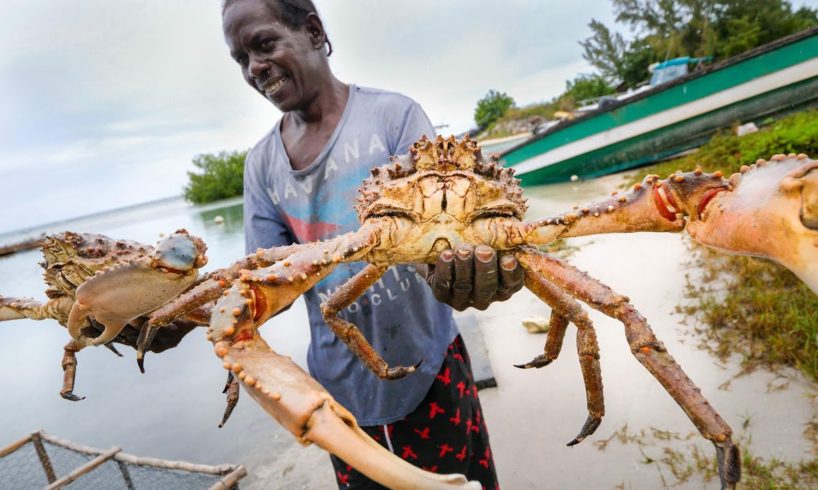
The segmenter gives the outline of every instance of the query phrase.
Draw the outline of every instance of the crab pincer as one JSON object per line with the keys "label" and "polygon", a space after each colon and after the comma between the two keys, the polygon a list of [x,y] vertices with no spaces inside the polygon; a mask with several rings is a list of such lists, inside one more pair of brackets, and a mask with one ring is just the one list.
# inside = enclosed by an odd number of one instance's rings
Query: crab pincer
{"label": "crab pincer", "polygon": [[699,243],[731,253],[767,258],[782,264],[794,273],[818,295],[818,161],[811,159],[806,154],[779,154],[771,157],[769,161],[759,159],[752,165],[742,167],[741,172],[730,176],[729,183],[731,191],[719,193],[711,198],[697,220],[691,220],[687,227],[689,235]]}
{"label": "crab pincer", "polygon": [[[312,252],[294,254],[288,261],[244,274],[224,295],[212,311],[208,338],[214,345],[216,355],[222,359],[224,368],[230,372],[263,409],[305,445],[313,443],[342,459],[372,479],[390,488],[401,489],[448,489],[457,488],[480,489],[480,483],[468,481],[460,474],[438,475],[422,470],[401,459],[381,446],[360,429],[353,415],[341,405],[315,380],[288,357],[277,354],[259,335],[258,327],[271,316],[286,307],[307,289],[331,272],[337,262],[315,260]],[[319,244],[317,252],[337,244]]]}
{"label": "crab pincer", "polygon": [[[76,298],[69,314],[67,325],[71,336],[83,345],[101,345],[113,340],[127,324],[161,306],[194,284],[198,277],[198,268],[206,264],[207,260],[204,254],[206,247],[201,239],[191,236],[183,229],[159,241],[152,253],[136,260],[101,271],[83,283],[76,291]],[[88,338],[81,331],[87,324],[88,316],[105,326],[104,330],[97,338]]]}

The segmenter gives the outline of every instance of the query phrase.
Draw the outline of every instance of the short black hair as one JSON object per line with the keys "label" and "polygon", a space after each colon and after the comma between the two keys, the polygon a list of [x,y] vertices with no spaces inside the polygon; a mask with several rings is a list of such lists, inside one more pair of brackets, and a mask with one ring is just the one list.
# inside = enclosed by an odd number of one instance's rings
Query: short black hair
{"label": "short black hair", "polygon": [[[304,27],[306,23],[306,19],[309,14],[314,14],[320,18],[316,8],[312,0],[263,0],[272,13],[276,16],[288,27],[298,29]],[[224,0],[222,7],[222,15],[230,5],[237,0]],[[328,48],[327,56],[331,56],[333,49],[328,36],[326,36],[326,44]]]}

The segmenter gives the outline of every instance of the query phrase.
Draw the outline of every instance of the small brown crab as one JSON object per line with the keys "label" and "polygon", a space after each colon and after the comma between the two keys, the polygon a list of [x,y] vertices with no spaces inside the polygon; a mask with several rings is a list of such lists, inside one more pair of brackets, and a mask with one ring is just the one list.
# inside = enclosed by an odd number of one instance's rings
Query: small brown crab
{"label": "small brown crab", "polygon": [[[48,301],[44,302],[22,298],[0,297],[0,321],[26,318],[38,320],[53,319],[68,328],[73,339],[65,345],[62,366],[65,373],[61,397],[74,401],[83,399],[73,393],[77,362],[76,353],[88,345],[104,345],[120,356],[111,342],[137,347],[145,342],[145,327],[138,338],[122,330],[130,323],[130,328],[141,327],[143,322],[139,318],[167,302],[189,287],[197,278],[197,269],[206,263],[204,243],[198,238],[190,236],[185,230],[180,230],[160,241],[156,248],[131,241],[111,239],[102,235],[66,232],[46,237],[42,245],[44,276]],[[149,350],[160,352],[177,344],[186,333],[203,322],[200,317],[198,322],[178,318],[171,324],[162,342],[152,345]]]}
{"label": "small brown crab", "polygon": [[[371,462],[381,448],[362,434],[351,415],[319,385],[288,360],[273,352],[259,335],[258,328],[342,262],[365,261],[371,264],[334,293],[322,307],[326,323],[370,369],[382,379],[395,379],[413,372],[414,366],[388,366],[355,326],[337,314],[376,282],[392,263],[434,263],[439,253],[463,243],[482,244],[513,253],[525,270],[525,285],[552,308],[551,327],[544,353],[519,368],[544,367],[557,357],[568,322],[578,326],[577,346],[586,389],[589,417],[570,445],[580,442],[599,426],[604,409],[598,345],[592,322],[577,300],[622,322],[631,351],[686,412],[703,436],[715,443],[722,486],[733,487],[740,477],[739,451],[731,439],[731,429],[715,411],[653,333],[648,324],[625,297],[568,264],[535,248],[561,238],[616,232],[679,232],[686,228],[695,241],[733,253],[768,257],[790,268],[818,293],[818,163],[802,155],[775,155],[770,162],[761,161],[726,180],[720,173],[678,172],[663,180],[651,175],[628,191],[557,216],[527,223],[521,220],[527,208],[512,169],[501,168],[495,159],[484,159],[475,141],[437,138],[419,140],[406,156],[394,157],[389,165],[372,170],[372,176],[363,183],[357,209],[363,226],[357,231],[323,242],[296,246],[288,257],[263,268],[242,271],[213,309],[208,336],[227,370],[234,373],[259,404],[304,443],[315,442],[381,483],[397,488],[445,484],[405,467],[389,466],[395,473],[384,475],[384,464]],[[164,319],[197,304],[194,297],[183,296],[163,307]],[[259,256],[282,255],[273,250],[259,250]],[[219,287],[212,283],[210,298]],[[361,452],[369,445],[372,454]]]}

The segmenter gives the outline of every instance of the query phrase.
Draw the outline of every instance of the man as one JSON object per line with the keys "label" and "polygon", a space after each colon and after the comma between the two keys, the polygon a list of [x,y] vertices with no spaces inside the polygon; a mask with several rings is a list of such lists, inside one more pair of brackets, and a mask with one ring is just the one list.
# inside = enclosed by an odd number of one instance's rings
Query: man
{"label": "man", "polygon": [[[247,83],[285,114],[247,156],[244,179],[246,250],[324,239],[358,229],[359,223],[353,208],[359,184],[372,168],[386,163],[390,155],[406,153],[409,146],[423,135],[431,136],[434,129],[418,104],[403,95],[343,83],[334,76],[327,60],[333,49],[311,0],[226,0],[222,11],[225,40]],[[414,372],[400,380],[380,380],[324,325],[319,306],[338,287],[362,269],[364,264],[343,264],[305,295],[310,319],[311,341],[308,353],[309,372],[354,414],[365,431],[394,453],[416,465],[441,473],[462,473],[492,489],[498,487],[486,429],[466,353],[449,309],[435,297],[461,310],[471,305],[484,310],[493,300],[505,299],[522,286],[522,271],[510,255],[497,261],[495,252],[487,247],[463,247],[442,253],[436,266],[427,273],[432,292],[411,265],[392,267],[374,287],[340,313],[346,320],[356,325],[389,365],[413,366],[422,361]],[[379,488],[374,483],[333,456],[339,488]]]}

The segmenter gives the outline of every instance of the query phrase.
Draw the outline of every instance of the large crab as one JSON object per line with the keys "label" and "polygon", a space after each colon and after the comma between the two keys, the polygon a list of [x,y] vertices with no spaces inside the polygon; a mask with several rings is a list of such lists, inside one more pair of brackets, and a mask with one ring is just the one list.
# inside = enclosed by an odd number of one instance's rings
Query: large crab
{"label": "large crab", "polygon": [[[322,307],[326,323],[376,375],[388,380],[412,373],[414,366],[389,366],[353,325],[336,316],[395,263],[433,263],[441,251],[463,243],[484,244],[513,253],[526,270],[525,285],[552,307],[551,328],[542,354],[520,368],[543,367],[557,358],[568,323],[578,326],[578,348],[586,388],[588,416],[580,432],[568,445],[579,443],[599,426],[604,410],[596,333],[577,299],[622,322],[632,352],[683,408],[702,434],[716,445],[722,486],[733,487],[740,477],[739,452],[730,437],[732,432],[651,331],[646,321],[625,298],[582,272],[536,248],[562,238],[613,232],[678,232],[685,229],[698,242],[733,253],[771,258],[790,268],[816,292],[818,286],[818,164],[804,155],[776,155],[768,162],[761,160],[726,179],[720,173],[678,172],[663,180],[651,175],[628,191],[563,214],[527,223],[522,221],[526,206],[512,169],[501,168],[494,159],[485,160],[473,140],[420,139],[406,156],[392,158],[391,164],[375,169],[363,185],[357,208],[362,224],[361,230],[319,243],[259,251],[257,263],[276,262],[253,271],[251,256],[234,266],[230,275],[200,285],[154,312],[150,322],[160,325],[223,293],[212,314],[208,336],[229,372],[234,372],[255,399],[302,442],[316,442],[378,480],[380,470],[357,450],[349,450],[340,432],[348,428],[371,446],[352,418],[330,395],[288,360],[274,353],[258,334],[258,327],[329,273],[340,262],[365,261],[371,264],[332,295]],[[414,476],[400,473],[400,479],[379,480],[400,488]],[[238,276],[229,291],[226,284]]]}
{"label": "large crab", "polygon": [[[588,416],[579,433],[568,445],[579,443],[599,426],[604,410],[598,345],[592,323],[577,300],[622,322],[632,352],[684,410],[704,437],[715,443],[722,486],[733,487],[740,477],[739,451],[731,439],[731,429],[715,411],[653,333],[644,317],[622,296],[580,270],[536,248],[562,238],[602,233],[647,231],[676,232],[686,229],[695,241],[731,252],[773,258],[798,274],[816,292],[818,287],[818,164],[803,155],[776,155],[771,162],[760,161],[725,180],[719,172],[710,175],[700,171],[677,173],[663,180],[652,175],[626,192],[557,216],[527,223],[522,220],[527,207],[512,169],[499,167],[495,159],[484,159],[475,141],[437,138],[434,142],[424,138],[412,147],[409,155],[394,157],[389,165],[375,169],[363,185],[357,208],[362,225],[359,231],[302,248],[284,260],[264,268],[244,272],[214,307],[208,335],[225,367],[236,374],[256,401],[299,438],[317,442],[369,475],[377,474],[377,467],[315,429],[329,423],[324,417],[359,434],[353,418],[312,380],[309,386],[294,384],[291,364],[285,374],[282,361],[258,335],[258,327],[329,273],[339,262],[366,261],[370,265],[336,291],[321,308],[326,322],[372,372],[387,380],[411,374],[414,366],[389,366],[355,327],[337,314],[377,281],[390,265],[398,263],[434,263],[440,252],[463,243],[482,244],[513,253],[525,270],[525,285],[552,308],[551,326],[544,353],[521,367],[543,367],[557,357],[568,322],[578,327],[577,347],[586,388]],[[401,486],[394,480],[386,480],[388,486]]]}
{"label": "large crab", "polygon": [[[362,223],[360,230],[327,241],[259,251],[216,273],[149,315],[152,328],[159,328],[219,297],[211,313],[208,336],[223,364],[267,412],[305,444],[312,442],[335,454],[373,479],[392,488],[448,488],[474,485],[459,475],[431,475],[400,460],[366,436],[349,413],[325,389],[289,359],[272,351],[258,333],[259,326],[328,274],[339,262],[366,261],[369,265],[331,296],[321,309],[328,325],[380,378],[391,379],[411,374],[413,366],[389,366],[354,326],[337,314],[378,280],[392,263],[434,263],[440,251],[465,243],[486,245],[514,254],[525,269],[525,285],[552,308],[551,326],[543,354],[520,367],[543,367],[557,357],[568,322],[578,327],[577,346],[586,389],[588,418],[572,444],[580,442],[599,426],[604,410],[597,341],[593,326],[578,300],[622,322],[631,351],[685,411],[702,434],[716,445],[720,478],[724,487],[734,487],[740,476],[739,451],[731,440],[731,429],[705,399],[628,300],[595,279],[536,248],[562,238],[613,232],[678,232],[685,229],[698,242],[733,253],[766,257],[786,265],[818,293],[818,163],[802,155],[775,155],[770,162],[760,161],[725,180],[720,173],[678,172],[663,180],[651,175],[628,191],[557,216],[524,223],[526,205],[512,169],[502,169],[494,158],[484,160],[475,141],[437,138],[419,140],[408,155],[393,158],[390,164],[372,170],[372,177],[364,181],[357,209]],[[101,292],[106,286],[123,287],[128,274],[102,276],[92,279]],[[85,300],[90,316],[94,316],[94,303],[107,300],[91,296]]]}
{"label": "large crab", "polygon": [[175,346],[190,329],[207,322],[201,311],[192,313],[169,324],[161,342],[149,343],[146,318],[140,318],[189,288],[198,278],[197,269],[206,263],[204,243],[199,238],[190,236],[184,229],[162,239],[155,247],[127,240],[113,240],[103,235],[66,232],[48,236],[41,245],[47,301],[0,296],[0,321],[27,318],[36,320],[53,319],[68,329],[73,339],[65,345],[62,366],[65,373],[61,397],[77,402],[83,398],[73,393],[77,366],[76,353],[89,345],[104,345],[120,356],[112,342],[134,347],[141,351],[148,349],[159,352]]}

